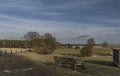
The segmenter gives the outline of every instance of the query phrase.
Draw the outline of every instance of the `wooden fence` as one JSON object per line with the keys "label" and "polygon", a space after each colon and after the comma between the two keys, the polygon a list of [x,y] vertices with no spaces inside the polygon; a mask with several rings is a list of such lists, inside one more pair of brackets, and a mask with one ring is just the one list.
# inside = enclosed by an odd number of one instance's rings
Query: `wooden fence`
{"label": "wooden fence", "polygon": [[28,52],[28,50],[12,50],[6,51],[8,50],[3,50],[1,51],[0,52],[0,56],[11,55],[9,54],[13,55],[11,54],[23,53]]}

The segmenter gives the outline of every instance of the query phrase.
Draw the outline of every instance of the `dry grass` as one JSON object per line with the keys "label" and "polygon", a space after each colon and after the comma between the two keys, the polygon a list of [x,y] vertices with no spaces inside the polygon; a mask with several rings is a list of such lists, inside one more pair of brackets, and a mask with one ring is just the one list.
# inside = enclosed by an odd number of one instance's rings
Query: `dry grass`
{"label": "dry grass", "polygon": [[[120,74],[120,69],[116,67],[112,64],[112,57],[110,56],[104,56],[99,54],[109,53],[108,52],[110,51],[103,49],[105,48],[97,47],[92,50],[94,50],[94,54],[98,56],[94,57],[88,57],[84,58],[85,62],[87,66],[87,70],[83,72],[78,72],[71,70],[63,68],[57,67],[55,67],[54,63],[53,56],[67,54],[79,54],[79,50],[71,49],[57,49],[54,53],[49,55],[45,55],[33,53],[27,52],[29,53],[22,53],[12,56],[14,55],[2,56],[0,58],[0,76],[119,76]],[[7,69],[8,70],[21,69],[24,68],[33,68],[33,70],[25,71],[20,71],[9,73],[4,73],[3,71]]]}

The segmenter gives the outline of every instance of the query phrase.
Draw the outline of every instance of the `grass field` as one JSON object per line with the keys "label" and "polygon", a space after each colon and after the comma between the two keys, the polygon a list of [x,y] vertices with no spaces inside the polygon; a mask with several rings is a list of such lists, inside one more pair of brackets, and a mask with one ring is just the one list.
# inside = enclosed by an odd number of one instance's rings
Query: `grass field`
{"label": "grass field", "polygon": [[[22,53],[13,55],[3,56],[0,57],[0,76],[120,76],[120,68],[115,67],[112,63],[112,56],[108,56],[104,55],[110,53],[110,51],[105,49],[106,48],[99,47],[95,47],[93,50],[94,56],[92,57],[85,57],[84,60],[87,67],[87,70],[83,72],[79,72],[68,69],[57,67],[55,67],[54,63],[53,56],[66,54],[73,55],[78,55],[80,51],[80,50],[64,48],[66,49],[57,49],[53,54],[47,55],[37,54],[29,52],[27,53]],[[32,68],[32,70],[20,70],[24,68]],[[7,73],[6,71],[7,69]]]}

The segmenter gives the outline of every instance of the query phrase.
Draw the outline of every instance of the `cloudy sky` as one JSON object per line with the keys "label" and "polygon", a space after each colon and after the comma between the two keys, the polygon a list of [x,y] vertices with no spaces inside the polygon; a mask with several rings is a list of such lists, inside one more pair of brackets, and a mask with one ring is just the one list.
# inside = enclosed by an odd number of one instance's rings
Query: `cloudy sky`
{"label": "cloudy sky", "polygon": [[97,43],[102,43],[102,41],[108,41],[108,43],[120,43],[120,32],[119,34],[120,28],[120,0],[0,0],[0,37],[1,39],[5,38],[12,39],[21,38],[26,32],[31,31],[36,31],[40,33],[41,35],[47,32],[53,34],[57,39],[62,41],[62,39],[72,38],[82,36],[84,37],[86,35],[92,37],[94,37]]}

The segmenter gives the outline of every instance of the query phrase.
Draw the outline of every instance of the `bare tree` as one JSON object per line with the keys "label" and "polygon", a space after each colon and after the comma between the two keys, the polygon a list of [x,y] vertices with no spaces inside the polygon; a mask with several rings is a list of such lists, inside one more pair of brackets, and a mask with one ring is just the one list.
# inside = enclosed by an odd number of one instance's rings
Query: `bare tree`
{"label": "bare tree", "polygon": [[24,38],[28,40],[33,40],[40,37],[39,33],[35,32],[28,32],[28,33],[24,35]]}
{"label": "bare tree", "polygon": [[102,43],[102,47],[108,48],[106,47],[108,47],[108,43],[109,42],[105,41]]}
{"label": "bare tree", "polygon": [[46,33],[42,36],[38,35],[40,34],[36,32],[28,32],[28,33],[24,35],[24,38],[28,40],[27,44],[28,42],[27,46],[30,45],[31,45],[31,49],[32,48],[34,52],[44,54],[48,54],[52,53],[55,49],[57,44],[55,37],[52,36],[52,34]]}
{"label": "bare tree", "polygon": [[81,55],[84,56],[92,56],[93,52],[92,54],[92,50],[93,48],[95,43],[94,38],[89,38],[91,39],[88,39],[86,46],[84,46],[81,50]]}

